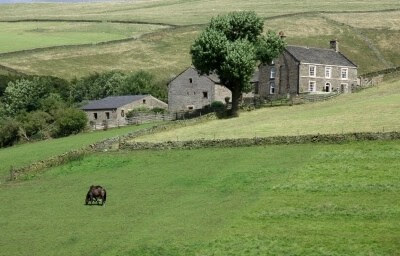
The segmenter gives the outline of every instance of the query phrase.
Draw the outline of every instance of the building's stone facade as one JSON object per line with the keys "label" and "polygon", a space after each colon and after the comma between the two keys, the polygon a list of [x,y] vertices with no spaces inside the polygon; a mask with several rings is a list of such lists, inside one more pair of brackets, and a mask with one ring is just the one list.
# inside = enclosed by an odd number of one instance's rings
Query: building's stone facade
{"label": "building's stone facade", "polygon": [[231,97],[231,91],[225,87],[219,84],[214,80],[208,76],[199,74],[194,68],[190,67],[183,72],[171,81],[168,86],[168,108],[170,112],[184,111],[200,109],[210,105],[214,101],[225,101],[225,97]]}
{"label": "building's stone facade", "polygon": [[167,109],[168,105],[165,103],[150,95],[117,108],[106,109],[84,110],[87,115],[90,123],[96,125],[103,125],[105,121],[112,125],[126,125],[126,114],[135,108],[142,107],[146,107],[152,109],[156,107],[160,108]]}
{"label": "building's stone facade", "polygon": [[[305,62],[296,58],[287,49],[270,65],[259,65],[259,86],[258,91],[260,96],[266,98],[279,98],[306,93],[328,93],[337,91],[344,93],[350,93],[352,88],[355,88],[358,83],[357,74],[357,67],[338,52],[338,44],[334,44],[330,53],[329,50],[325,49],[329,53],[326,55],[331,55],[337,53],[335,57],[343,60],[344,64],[348,61],[349,65],[339,65],[329,64],[329,59],[324,59],[325,64]],[[346,78],[342,78],[342,71],[346,70],[347,75]],[[310,66],[314,67],[312,72],[310,72]],[[319,49],[319,51],[324,51],[324,49]]]}

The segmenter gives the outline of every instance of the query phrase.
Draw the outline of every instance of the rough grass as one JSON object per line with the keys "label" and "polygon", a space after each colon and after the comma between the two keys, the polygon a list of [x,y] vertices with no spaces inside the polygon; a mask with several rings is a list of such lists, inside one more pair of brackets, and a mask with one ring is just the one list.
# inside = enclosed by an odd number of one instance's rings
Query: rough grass
{"label": "rough grass", "polygon": [[175,75],[190,64],[189,49],[192,42],[198,33],[196,28],[188,27],[171,30],[170,29],[146,35],[137,40],[94,46],[75,47],[69,48],[44,50],[31,53],[19,53],[1,57],[0,62],[6,65],[31,74],[42,74],[58,76],[70,79],[74,77],[79,77],[90,73],[114,70],[121,70],[127,72],[142,70],[146,70],[155,74],[158,79],[166,81]]}
{"label": "rough grass", "polygon": [[166,28],[164,26],[137,24],[97,23],[73,22],[17,22],[10,23],[0,22],[0,53],[46,47],[64,45],[71,45],[95,43],[121,39],[137,37],[143,34],[159,29]]}
{"label": "rough grass", "polygon": [[[338,145],[305,145],[196,150],[150,151],[127,153],[97,154],[67,165],[53,169],[31,180],[0,185],[0,255],[222,255],[396,255],[400,249],[400,208],[398,201],[400,179],[399,170],[400,145],[398,141],[388,142],[366,142]],[[108,194],[106,207],[88,207],[83,205],[86,192],[90,184],[100,184],[106,187]]]}
{"label": "rough grass", "polygon": [[18,167],[27,165],[33,162],[45,159],[49,157],[61,154],[68,151],[81,148],[102,140],[120,135],[126,134],[133,131],[149,127],[152,125],[150,124],[143,124],[145,125],[132,126],[110,129],[106,131],[101,131],[89,132],[62,138],[17,145],[12,147],[0,149],[0,185],[5,179],[11,166]]}
{"label": "rough grass", "polygon": [[325,1],[315,0],[305,0],[301,1],[295,0],[257,0],[247,1],[241,0],[233,2],[229,0],[159,0],[157,1],[136,1],[88,3],[72,4],[58,4],[54,3],[48,4],[29,4],[7,5],[3,6],[0,10],[0,16],[2,20],[10,20],[31,18],[54,19],[81,19],[114,20],[132,20],[152,23],[157,22],[172,24],[183,25],[204,24],[209,22],[210,18],[220,13],[244,10],[255,10],[261,17],[268,17],[290,13],[307,12],[334,11],[339,12],[346,11],[374,11],[400,8],[400,3],[396,0],[384,0],[380,1],[372,0],[358,0],[354,1],[336,0],[329,0]]}
{"label": "rough grass", "polygon": [[[145,70],[156,74],[158,80],[164,83],[191,64],[189,51],[191,45],[198,34],[204,27],[199,25],[172,29],[166,29],[145,35],[138,39],[125,42],[117,42],[104,45],[88,46],[76,46],[59,49],[45,49],[36,51],[13,54],[0,57],[0,63],[26,73],[58,76],[69,79],[86,75],[95,72],[115,70],[121,70],[127,72]],[[363,27],[352,27],[352,22],[346,23],[352,16],[346,16],[345,22],[340,21],[341,14],[334,15],[320,14],[304,14],[295,16],[267,19],[265,23],[265,30],[271,29],[277,31],[285,31],[288,43],[316,47],[328,47],[328,42],[333,38],[339,39],[341,51],[358,65],[360,74],[386,69],[391,65],[396,66],[400,65],[400,50],[397,46],[400,27],[396,27],[398,23],[381,23],[387,27],[378,29],[372,24],[369,28],[365,22]],[[397,11],[380,13],[362,13],[364,19],[374,19],[378,15],[388,15],[389,19],[394,19]],[[115,25],[101,23],[93,26],[104,26],[110,29]],[[121,24],[122,35],[127,24]],[[25,43],[17,42],[16,45]],[[94,33],[97,28],[93,27]]]}
{"label": "rough grass", "polygon": [[148,136],[138,137],[136,141],[157,141],[180,140],[224,138],[253,137],[257,136],[262,137],[282,135],[315,134],[319,133],[324,134],[331,134],[357,132],[400,131],[400,81],[391,81],[369,89],[353,94],[342,95],[330,101],[310,104],[272,108],[265,108],[250,112],[241,112],[239,118],[220,120],[215,120],[189,127],[185,127]]}

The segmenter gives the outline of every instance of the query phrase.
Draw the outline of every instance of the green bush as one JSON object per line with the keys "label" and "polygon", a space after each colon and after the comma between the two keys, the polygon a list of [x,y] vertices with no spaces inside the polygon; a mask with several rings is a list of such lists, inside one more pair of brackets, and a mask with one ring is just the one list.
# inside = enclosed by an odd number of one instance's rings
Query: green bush
{"label": "green bush", "polygon": [[211,105],[211,109],[215,112],[218,118],[222,118],[226,117],[226,106],[223,102],[219,101],[213,101]]}
{"label": "green bush", "polygon": [[30,138],[35,139],[45,139],[50,137],[50,125],[53,121],[53,117],[49,114],[43,111],[34,111],[36,112],[31,112],[24,115],[18,117],[21,124],[21,129],[25,138],[29,140]]}
{"label": "green bush", "polygon": [[56,112],[55,117],[55,128],[54,135],[58,137],[68,136],[69,135],[78,133],[84,130],[87,126],[88,120],[86,113],[80,110],[72,108],[65,109],[61,109]]}
{"label": "green bush", "polygon": [[15,143],[19,140],[19,124],[16,120],[9,118],[5,118],[7,119],[0,120],[0,147],[12,146]]}

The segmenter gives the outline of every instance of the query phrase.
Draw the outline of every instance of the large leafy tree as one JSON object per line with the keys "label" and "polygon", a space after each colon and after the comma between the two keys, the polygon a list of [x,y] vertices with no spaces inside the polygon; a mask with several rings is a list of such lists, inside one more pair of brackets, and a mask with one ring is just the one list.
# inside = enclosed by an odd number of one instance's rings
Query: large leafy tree
{"label": "large leafy tree", "polygon": [[237,116],[240,96],[243,92],[247,92],[251,90],[250,81],[255,69],[257,63],[269,63],[283,51],[285,44],[283,40],[273,32],[268,32],[267,35],[263,35],[263,21],[253,12],[235,12],[213,18],[208,26],[195,41],[191,49],[192,61],[197,70],[204,74],[216,73],[219,77],[221,81],[232,93],[232,108],[230,114],[232,116]]}

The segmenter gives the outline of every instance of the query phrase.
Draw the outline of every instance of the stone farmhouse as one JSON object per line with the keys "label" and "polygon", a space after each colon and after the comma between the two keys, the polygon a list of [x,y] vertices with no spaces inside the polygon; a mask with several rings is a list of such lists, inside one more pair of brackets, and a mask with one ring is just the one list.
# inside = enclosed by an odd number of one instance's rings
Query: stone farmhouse
{"label": "stone farmhouse", "polygon": [[96,125],[102,125],[106,122],[112,126],[121,125],[125,125],[127,122],[125,117],[126,113],[127,113],[135,108],[142,107],[147,107],[151,109],[156,107],[160,108],[167,109],[168,105],[160,100],[150,95],[131,95],[129,96],[113,96],[107,97],[103,99],[91,101],[91,102],[81,108],[81,109],[85,111],[88,117],[90,123]]}
{"label": "stone farmhouse", "polygon": [[[193,67],[189,67],[184,71],[169,82],[168,87],[168,108],[170,112],[187,111],[201,109],[212,104],[212,102],[217,101],[225,102],[225,98],[228,97],[231,99],[232,95],[231,91],[222,85],[217,75],[213,74],[207,75],[200,75],[198,71]],[[258,83],[258,72],[256,72],[251,82],[254,84],[254,88]],[[248,94],[244,94],[243,97],[249,97],[253,96],[253,92]]]}
{"label": "stone farmhouse", "polygon": [[277,98],[286,97],[289,95],[297,95],[305,93],[310,93],[314,94],[335,92],[348,93],[358,84],[357,70],[357,66],[339,51],[339,44],[337,40],[331,40],[329,49],[305,47],[301,46],[287,46],[281,56],[272,62],[271,65],[259,65],[259,86],[256,91],[262,98]]}

